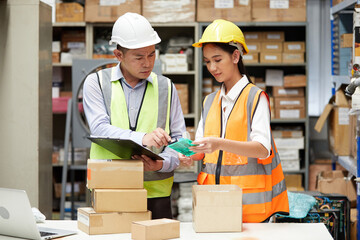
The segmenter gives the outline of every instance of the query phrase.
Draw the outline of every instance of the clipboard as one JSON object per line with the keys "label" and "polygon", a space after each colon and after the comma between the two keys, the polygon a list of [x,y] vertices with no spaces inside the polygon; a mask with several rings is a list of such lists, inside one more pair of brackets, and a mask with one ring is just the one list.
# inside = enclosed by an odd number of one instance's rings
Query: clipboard
{"label": "clipboard", "polygon": [[145,155],[152,159],[153,160],[164,160],[164,159],[150,150],[144,147],[129,139],[119,139],[117,138],[105,137],[89,136],[88,139],[104,148],[121,158],[130,160],[132,155]]}

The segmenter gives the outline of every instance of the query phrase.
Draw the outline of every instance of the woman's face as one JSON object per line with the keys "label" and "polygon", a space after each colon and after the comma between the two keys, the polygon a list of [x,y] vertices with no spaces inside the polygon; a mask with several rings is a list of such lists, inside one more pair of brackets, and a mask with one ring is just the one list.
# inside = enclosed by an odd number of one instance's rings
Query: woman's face
{"label": "woman's face", "polygon": [[231,54],[223,50],[215,44],[206,44],[203,48],[203,58],[208,70],[214,77],[218,82],[223,83],[233,80],[239,80],[237,79],[233,79],[236,75],[238,68],[237,64],[239,60],[239,52],[235,51]]}

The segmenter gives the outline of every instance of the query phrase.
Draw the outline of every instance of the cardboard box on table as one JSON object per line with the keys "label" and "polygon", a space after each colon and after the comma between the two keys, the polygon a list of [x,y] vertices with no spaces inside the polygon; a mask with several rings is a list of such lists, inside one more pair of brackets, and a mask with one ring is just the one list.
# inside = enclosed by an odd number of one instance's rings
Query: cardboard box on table
{"label": "cardboard box on table", "polygon": [[196,232],[238,232],[242,231],[242,189],[235,185],[195,185],[192,187],[193,205],[193,227]]}
{"label": "cardboard box on table", "polygon": [[131,225],[133,221],[143,221],[151,219],[151,211],[141,212],[115,212],[101,213],[95,212],[93,208],[88,207],[84,208],[78,208],[78,228],[82,231],[90,235],[102,234],[131,233]]}
{"label": "cardboard box on table", "polygon": [[90,189],[102,189],[106,188],[108,189],[123,188],[127,189],[130,188],[134,189],[139,188],[143,188],[143,181],[144,177],[143,166],[143,162],[140,160],[97,160],[89,159],[87,165],[87,187]]}
{"label": "cardboard box on table", "polygon": [[159,219],[144,221],[133,221],[131,228],[131,238],[135,240],[157,240],[179,238],[180,236],[180,222],[177,220],[162,218],[164,219]]}
{"label": "cardboard box on table", "polygon": [[329,146],[331,150],[335,155],[344,156],[350,156],[350,134],[349,117],[348,113],[350,109],[350,105],[345,95],[344,90],[345,86],[343,86],[337,90],[334,96],[330,99],[328,104],[325,107],[316,124],[314,128],[317,132],[320,132],[325,123],[328,121],[328,130]]}

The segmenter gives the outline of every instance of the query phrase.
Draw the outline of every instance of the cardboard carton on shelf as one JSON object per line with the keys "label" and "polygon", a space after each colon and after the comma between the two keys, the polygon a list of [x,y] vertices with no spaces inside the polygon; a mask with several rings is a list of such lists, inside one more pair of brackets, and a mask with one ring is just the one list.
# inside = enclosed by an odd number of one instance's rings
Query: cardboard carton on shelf
{"label": "cardboard carton on shelf", "polygon": [[173,22],[195,22],[195,0],[190,0],[186,1],[180,0],[173,0],[169,2],[168,0],[142,0],[142,15],[146,18],[151,22],[166,22],[164,23]]}
{"label": "cardboard carton on shelf", "polygon": [[84,8],[81,4],[73,2],[65,2],[63,3],[57,3],[56,6],[56,22],[83,22],[84,20]]}
{"label": "cardboard carton on shelf", "polygon": [[282,61],[282,54],[280,53],[275,53],[261,52],[260,55],[260,63],[281,63]]}
{"label": "cardboard carton on shelf", "polygon": [[89,159],[87,162],[87,186],[89,189],[98,188],[102,189],[107,188],[130,188],[134,189],[139,188],[143,188],[143,177],[144,173],[143,162],[140,160],[97,160]]}
{"label": "cardboard carton on shelf", "polygon": [[180,221],[166,218],[158,219],[143,221],[133,221],[131,228],[131,238],[134,240],[167,239],[180,238]]}
{"label": "cardboard carton on shelf", "polygon": [[141,14],[141,0],[132,0],[112,1],[90,0],[86,0],[85,5],[85,22],[107,22],[114,23],[119,17],[127,12],[131,12]]}
{"label": "cardboard carton on shelf", "polygon": [[286,88],[277,86],[273,86],[275,87],[272,87],[272,93],[274,97],[303,97],[304,95],[304,89],[303,87],[293,88]]}
{"label": "cardboard carton on shelf", "polygon": [[252,20],[256,22],[306,22],[306,0],[282,1],[257,0],[256,0],[252,1],[252,7],[251,12]]}
{"label": "cardboard carton on shelf", "polygon": [[303,63],[305,62],[304,57],[304,53],[284,53],[286,52],[282,53],[282,59],[283,63]]}
{"label": "cardboard carton on shelf", "polygon": [[193,203],[193,227],[196,232],[242,232],[242,189],[236,185],[193,185],[192,189]]}
{"label": "cardboard carton on shelf", "polygon": [[285,75],[284,78],[284,82],[283,87],[287,88],[298,87],[307,87],[306,78],[307,80],[306,75],[300,74],[297,74],[293,75]]}
{"label": "cardboard carton on shelf", "polygon": [[92,206],[96,212],[143,212],[147,211],[147,193],[146,189],[93,189],[91,193]]}
{"label": "cardboard carton on shelf", "polygon": [[288,53],[301,53],[305,52],[305,42],[301,41],[286,41],[288,42],[283,42],[283,52]]}
{"label": "cardboard carton on shelf", "polygon": [[203,0],[197,0],[197,22],[211,22],[216,19],[225,19],[229,21],[236,22],[251,22],[251,1],[245,1],[241,2],[237,1],[225,1]]}
{"label": "cardboard carton on shelf", "polygon": [[343,84],[336,92],[334,96],[330,99],[328,104],[325,107],[316,124],[314,128],[317,132],[321,131],[326,122],[328,122],[328,131],[329,145],[330,149],[335,155],[344,156],[350,156],[350,125],[349,117],[348,113],[350,109],[350,104],[347,98],[346,98],[344,90],[345,86]]}
{"label": "cardboard carton on shelf", "polygon": [[86,207],[84,208],[78,208],[78,229],[90,235],[105,234],[127,233],[131,233],[131,225],[133,221],[143,221],[151,219],[151,211],[139,212],[115,212],[101,213],[95,212],[93,208]]}

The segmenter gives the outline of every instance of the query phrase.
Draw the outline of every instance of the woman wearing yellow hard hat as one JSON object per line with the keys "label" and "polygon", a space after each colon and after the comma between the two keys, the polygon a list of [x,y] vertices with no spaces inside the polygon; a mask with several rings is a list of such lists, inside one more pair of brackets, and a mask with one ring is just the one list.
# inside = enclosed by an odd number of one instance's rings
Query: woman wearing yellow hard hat
{"label": "woman wearing yellow hard hat", "polygon": [[188,148],[197,153],[189,157],[180,155],[180,160],[189,164],[197,160],[203,160],[203,167],[198,176],[198,184],[234,184],[240,186],[243,190],[243,222],[265,222],[275,213],[289,214],[289,206],[284,177],[278,153],[270,130],[270,110],[269,99],[266,93],[251,83],[246,75],[241,55],[247,54],[249,50],[246,45],[243,33],[238,26],[231,22],[220,19],[212,22],[205,30],[200,40],[192,45],[196,47],[202,47],[203,53],[203,58],[208,70],[217,81],[222,84],[219,91],[210,94],[203,100],[203,110],[196,134],[196,139],[193,143],[198,145]]}

